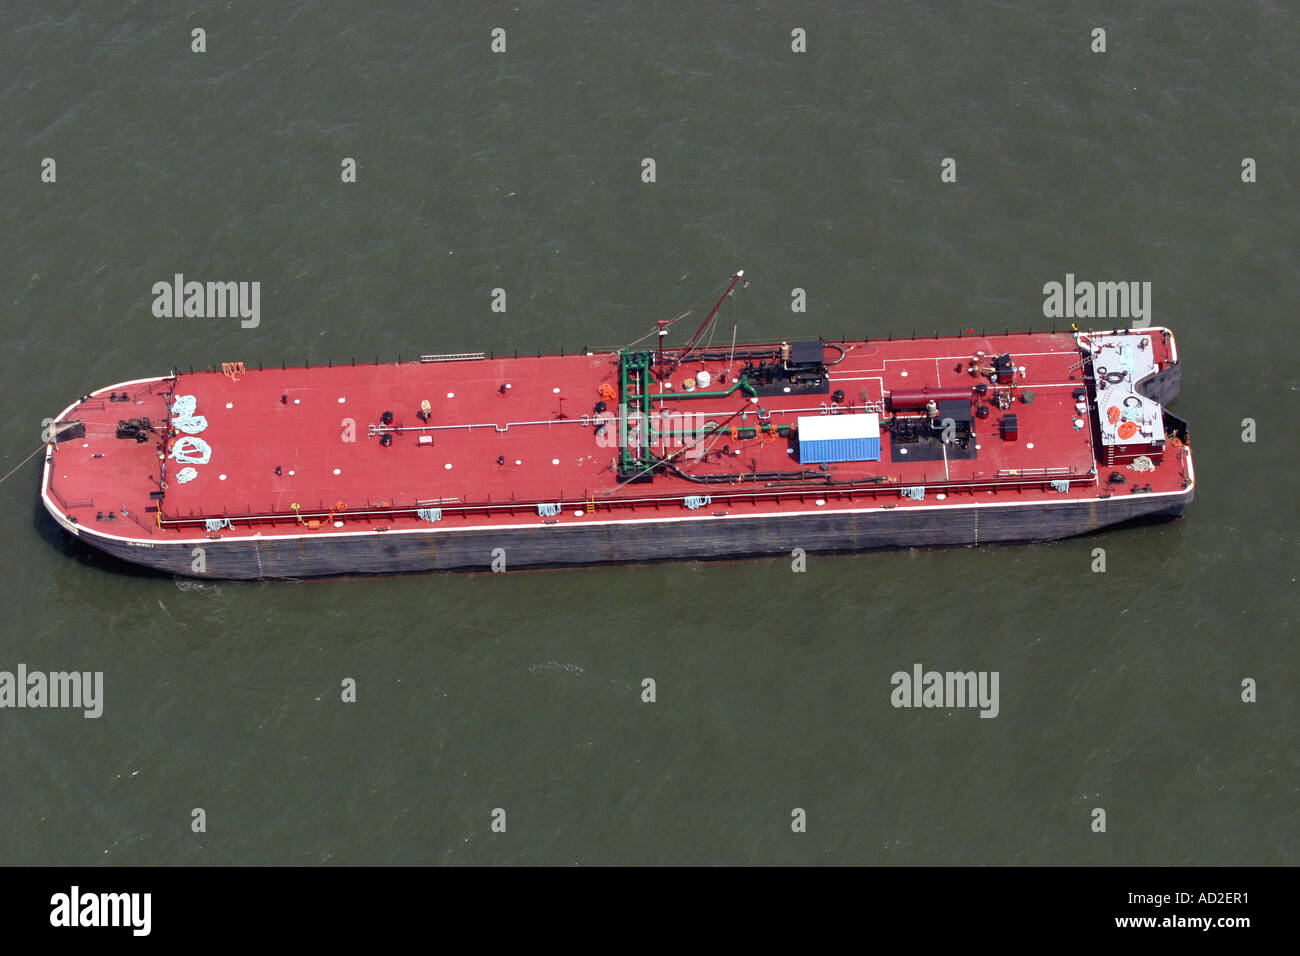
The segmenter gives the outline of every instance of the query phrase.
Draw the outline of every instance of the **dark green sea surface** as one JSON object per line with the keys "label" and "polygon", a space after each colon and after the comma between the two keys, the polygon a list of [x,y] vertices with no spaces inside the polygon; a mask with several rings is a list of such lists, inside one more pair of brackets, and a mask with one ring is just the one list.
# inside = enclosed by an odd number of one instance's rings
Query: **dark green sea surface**
{"label": "dark green sea surface", "polygon": [[[205,583],[139,572],[71,542],[39,508],[37,460],[0,484],[1,669],[103,671],[104,713],[0,708],[0,863],[117,864],[452,863],[1295,864],[1300,846],[1296,618],[1296,324],[1300,14],[1293,3],[586,3],[381,3],[9,3],[0,37],[0,380],[0,472],[38,447],[42,420],[90,389],[191,365],[413,356],[423,352],[615,346],[635,339],[742,267],[753,283],[721,319],[744,340],[1043,326],[1043,284],[1065,278],[1152,282],[1152,322],[1175,330],[1185,367],[1175,411],[1191,423],[1199,489],[1184,520],[1043,545],[811,558],[802,575],[785,559],[293,583]],[[892,707],[890,675],[920,662],[926,669],[999,672],[1000,713]],[[155,318],[151,287],[173,277],[261,282],[261,321]],[[490,311],[492,289],[507,289],[508,312]],[[358,161],[357,183],[340,182],[344,157]],[[807,313],[791,312],[793,288],[807,290]],[[340,701],[343,679],[356,679],[357,702]],[[206,30],[206,53],[191,52],[192,29]],[[940,162],[951,157],[958,182],[941,183]],[[794,808],[806,810],[807,833],[791,832]],[[492,29],[505,29],[507,52],[492,53]],[[793,29],[806,30],[807,53],[791,51]]]}

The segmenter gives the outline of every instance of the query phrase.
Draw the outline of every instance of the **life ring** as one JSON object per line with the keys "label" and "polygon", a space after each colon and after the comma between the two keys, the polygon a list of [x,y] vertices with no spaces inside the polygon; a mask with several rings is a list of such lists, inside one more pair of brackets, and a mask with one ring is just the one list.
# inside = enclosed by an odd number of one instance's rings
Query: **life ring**
{"label": "life ring", "polygon": [[1122,439],[1127,440],[1133,437],[1138,432],[1138,427],[1136,423],[1131,421],[1125,421],[1118,427],[1118,436]]}
{"label": "life ring", "polygon": [[1118,406],[1111,405],[1107,410],[1107,418],[1110,423],[1113,424],[1117,423],[1121,417],[1121,412]]}

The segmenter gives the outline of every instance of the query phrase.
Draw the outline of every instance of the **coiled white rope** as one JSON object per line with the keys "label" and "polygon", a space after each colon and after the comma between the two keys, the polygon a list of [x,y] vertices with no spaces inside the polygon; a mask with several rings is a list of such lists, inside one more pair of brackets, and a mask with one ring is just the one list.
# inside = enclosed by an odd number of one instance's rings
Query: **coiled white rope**
{"label": "coiled white rope", "polygon": [[187,436],[183,436],[177,440],[169,456],[181,464],[206,464],[210,461],[212,452],[211,446],[205,441],[199,438]]}
{"label": "coiled white rope", "polygon": [[184,395],[175,397],[172,406],[172,426],[178,430],[187,434],[195,435],[206,429],[208,420],[203,416],[194,415],[197,407],[197,397],[192,395]]}

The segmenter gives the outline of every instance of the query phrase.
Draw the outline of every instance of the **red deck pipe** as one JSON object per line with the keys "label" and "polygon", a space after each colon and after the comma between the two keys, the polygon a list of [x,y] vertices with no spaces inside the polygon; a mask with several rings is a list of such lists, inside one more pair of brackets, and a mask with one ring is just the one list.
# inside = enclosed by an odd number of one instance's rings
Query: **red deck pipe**
{"label": "red deck pipe", "polygon": [[923,388],[894,389],[889,394],[890,407],[894,409],[922,408],[930,401],[969,401],[972,397],[972,386],[941,388],[928,386]]}

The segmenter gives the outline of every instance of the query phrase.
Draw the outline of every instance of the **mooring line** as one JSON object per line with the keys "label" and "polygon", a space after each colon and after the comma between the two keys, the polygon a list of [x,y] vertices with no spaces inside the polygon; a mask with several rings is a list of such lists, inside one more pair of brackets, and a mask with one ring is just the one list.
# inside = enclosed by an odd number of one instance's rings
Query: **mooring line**
{"label": "mooring line", "polygon": [[46,445],[42,444],[22,462],[20,463],[12,469],[2,478],[0,478],[0,484],[4,481],[38,454],[45,449]]}

